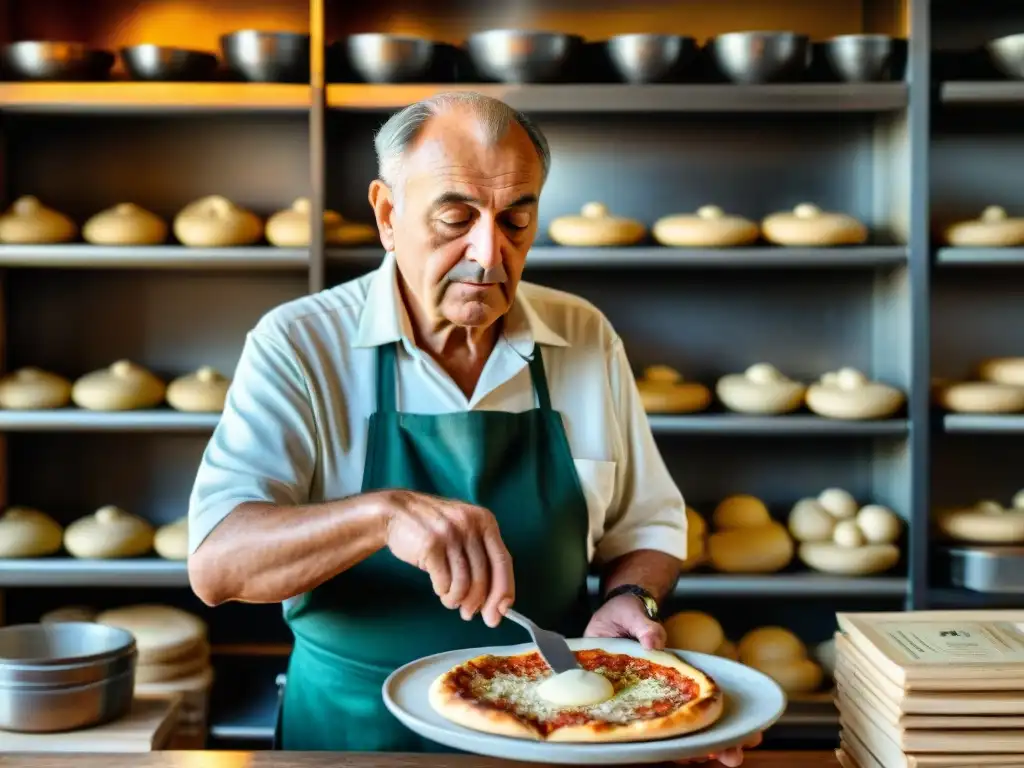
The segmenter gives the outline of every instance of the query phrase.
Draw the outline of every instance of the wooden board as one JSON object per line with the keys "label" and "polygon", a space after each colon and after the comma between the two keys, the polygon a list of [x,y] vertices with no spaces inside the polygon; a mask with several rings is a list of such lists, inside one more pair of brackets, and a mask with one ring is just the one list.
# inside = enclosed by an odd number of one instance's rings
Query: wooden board
{"label": "wooden board", "polygon": [[162,749],[172,734],[177,721],[179,699],[158,699],[150,700],[136,699],[130,713],[120,720],[101,726],[72,732],[52,734],[31,734],[0,731],[0,753],[19,752],[146,752]]}

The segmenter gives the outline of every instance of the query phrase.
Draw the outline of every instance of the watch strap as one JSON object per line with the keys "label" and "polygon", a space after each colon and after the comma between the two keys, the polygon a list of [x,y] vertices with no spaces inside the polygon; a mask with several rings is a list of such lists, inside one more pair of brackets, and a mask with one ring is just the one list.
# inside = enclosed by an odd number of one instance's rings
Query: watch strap
{"label": "watch strap", "polygon": [[638,598],[642,603],[649,618],[655,621],[659,621],[659,607],[656,599],[649,591],[638,585],[632,584],[623,584],[612,589],[605,595],[604,602],[608,601],[623,594],[631,594]]}

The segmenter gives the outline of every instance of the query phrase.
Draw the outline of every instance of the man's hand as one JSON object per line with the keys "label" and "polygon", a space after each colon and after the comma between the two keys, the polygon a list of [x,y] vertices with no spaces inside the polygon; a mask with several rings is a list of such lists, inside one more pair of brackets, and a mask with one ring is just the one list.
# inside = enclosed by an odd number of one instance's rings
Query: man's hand
{"label": "man's hand", "polygon": [[379,492],[385,513],[385,544],[396,557],[429,573],[434,591],[448,609],[458,608],[463,619],[470,620],[479,611],[488,626],[495,627],[515,598],[514,580],[511,557],[501,538],[497,522],[491,513],[483,508],[412,491],[396,490]]}
{"label": "man's hand", "polygon": [[[622,637],[635,639],[645,648],[651,650],[664,650],[667,636],[663,626],[649,618],[643,605],[634,595],[619,595],[605,603],[593,616],[584,633],[584,637]],[[716,760],[724,767],[735,768],[743,763],[743,748],[755,748],[762,741],[759,735],[741,747],[732,748],[715,755],[704,758],[681,760],[677,763],[705,763],[711,760]]]}
{"label": "man's hand", "polygon": [[659,623],[649,618],[640,600],[633,595],[625,594],[613,598],[600,607],[592,617],[584,633],[584,637],[616,637],[637,639],[645,649],[661,649],[665,647],[667,636],[664,627]]}

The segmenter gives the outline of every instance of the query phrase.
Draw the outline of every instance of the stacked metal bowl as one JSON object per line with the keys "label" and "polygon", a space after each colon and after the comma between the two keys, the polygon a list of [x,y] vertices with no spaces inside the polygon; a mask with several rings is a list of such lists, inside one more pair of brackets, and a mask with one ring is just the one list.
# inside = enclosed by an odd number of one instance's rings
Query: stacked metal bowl
{"label": "stacked metal bowl", "polygon": [[95,623],[69,622],[65,623],[16,625],[0,629],[0,730],[28,733],[50,733],[79,730],[119,719],[128,714],[132,704],[137,651],[134,637],[127,631]]}

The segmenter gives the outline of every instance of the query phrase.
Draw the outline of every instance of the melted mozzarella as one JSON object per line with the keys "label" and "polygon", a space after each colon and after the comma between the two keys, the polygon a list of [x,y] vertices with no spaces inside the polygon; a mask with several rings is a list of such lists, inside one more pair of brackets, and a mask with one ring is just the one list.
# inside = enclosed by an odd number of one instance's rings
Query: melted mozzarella
{"label": "melted mozzarella", "polygon": [[583,707],[596,705],[612,698],[615,692],[611,682],[601,674],[582,669],[571,669],[545,679],[537,688],[537,695],[547,701],[560,706],[571,707]]}

